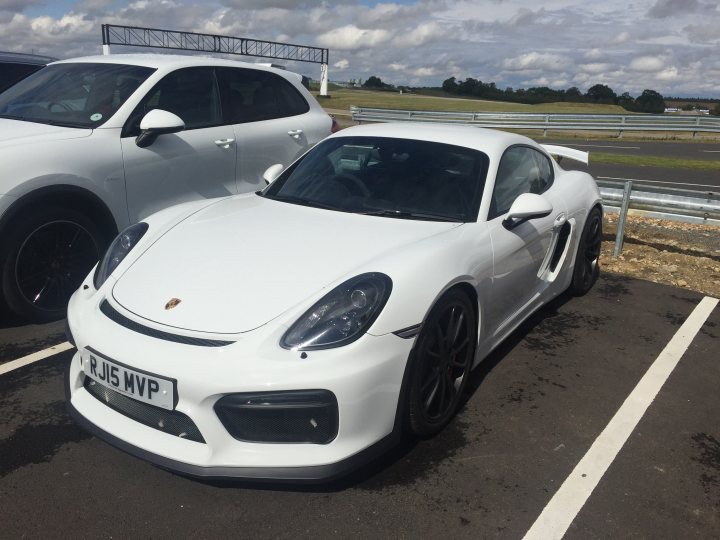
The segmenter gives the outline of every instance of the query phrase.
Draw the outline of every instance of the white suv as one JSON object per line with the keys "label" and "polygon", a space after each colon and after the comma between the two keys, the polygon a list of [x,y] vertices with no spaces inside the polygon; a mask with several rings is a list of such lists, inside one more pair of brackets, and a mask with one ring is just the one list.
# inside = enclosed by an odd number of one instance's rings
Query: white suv
{"label": "white suv", "polygon": [[52,63],[0,95],[0,297],[15,314],[35,320],[47,320],[63,316],[67,300],[119,230],[164,207],[194,199],[217,197],[264,188],[263,171],[275,163],[286,165],[333,131],[336,125],[302,85],[299,75],[259,65],[204,57],[135,54],[89,57]]}

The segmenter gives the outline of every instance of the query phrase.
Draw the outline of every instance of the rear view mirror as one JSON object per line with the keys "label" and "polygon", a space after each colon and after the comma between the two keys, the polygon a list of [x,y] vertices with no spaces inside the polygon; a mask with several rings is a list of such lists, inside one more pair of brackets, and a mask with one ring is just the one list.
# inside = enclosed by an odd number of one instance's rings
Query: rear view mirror
{"label": "rear view mirror", "polygon": [[540,195],[531,193],[524,193],[517,197],[513,203],[503,224],[506,228],[511,229],[523,222],[528,220],[547,216],[552,212],[553,208],[551,203],[546,199]]}
{"label": "rear view mirror", "polygon": [[150,146],[156,140],[159,135],[182,131],[185,127],[183,120],[173,113],[159,109],[154,109],[147,113],[142,119],[140,125],[141,132],[137,137],[135,142],[138,147],[143,148]]}
{"label": "rear view mirror", "polygon": [[263,178],[268,185],[274,181],[280,174],[283,171],[284,167],[282,164],[274,164],[267,169],[263,174]]}

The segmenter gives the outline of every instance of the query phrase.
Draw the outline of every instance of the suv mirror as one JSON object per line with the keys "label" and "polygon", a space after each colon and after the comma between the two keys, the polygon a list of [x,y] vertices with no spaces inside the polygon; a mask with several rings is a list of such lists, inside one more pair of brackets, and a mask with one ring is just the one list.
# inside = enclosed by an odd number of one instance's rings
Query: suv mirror
{"label": "suv mirror", "polygon": [[150,146],[157,138],[161,134],[175,133],[181,131],[185,128],[185,124],[181,118],[170,112],[159,109],[154,109],[147,113],[142,119],[140,125],[141,132],[137,137],[135,142],[138,147],[143,148]]}
{"label": "suv mirror", "polygon": [[518,196],[513,203],[503,224],[506,228],[511,229],[520,224],[528,220],[547,216],[552,212],[553,208],[551,203],[546,199],[540,195],[531,193],[525,193]]}
{"label": "suv mirror", "polygon": [[267,169],[263,174],[264,179],[268,185],[274,181],[280,174],[283,171],[284,167],[282,164],[274,164]]}

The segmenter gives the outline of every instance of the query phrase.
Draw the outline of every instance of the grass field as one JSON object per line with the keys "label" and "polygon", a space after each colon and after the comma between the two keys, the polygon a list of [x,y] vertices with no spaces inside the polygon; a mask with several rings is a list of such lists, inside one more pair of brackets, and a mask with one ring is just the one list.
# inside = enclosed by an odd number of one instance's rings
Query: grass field
{"label": "grass field", "polygon": [[[550,113],[586,113],[629,114],[621,106],[583,103],[550,103],[534,105],[506,102],[447,97],[438,97],[390,92],[349,89],[343,89],[330,90],[330,98],[319,98],[319,102],[325,109],[349,111],[351,105],[363,107],[414,110],[458,111],[469,112],[527,112]],[[317,97],[319,93],[312,92]]]}
{"label": "grass field", "polygon": [[592,163],[598,163],[649,167],[703,170],[716,170],[720,171],[720,160],[708,160],[688,159],[680,157],[662,156],[650,156],[628,155],[604,153],[592,153],[590,158]]}

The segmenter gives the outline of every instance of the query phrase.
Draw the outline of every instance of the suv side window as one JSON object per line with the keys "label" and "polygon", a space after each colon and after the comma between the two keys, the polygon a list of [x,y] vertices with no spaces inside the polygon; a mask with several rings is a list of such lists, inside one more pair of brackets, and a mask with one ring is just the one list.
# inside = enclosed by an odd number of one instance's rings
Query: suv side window
{"label": "suv side window", "polygon": [[140,132],[139,124],[146,113],[154,109],[162,109],[177,115],[185,122],[185,130],[204,128],[222,124],[222,115],[219,95],[213,67],[195,67],[179,69],[169,74],[159,81],[136,108],[130,116],[123,130],[122,136],[137,136]]}
{"label": "suv side window", "polygon": [[552,184],[554,176],[552,166],[547,157],[533,148],[524,146],[514,146],[505,151],[499,164],[489,211],[488,219],[493,219],[508,212],[515,199],[523,193],[534,193],[539,194],[545,192]]}
{"label": "suv side window", "polygon": [[286,80],[275,74],[259,70],[236,68],[217,68],[217,74],[227,123],[236,124],[293,116],[303,114],[309,111],[309,105],[301,94]]}

